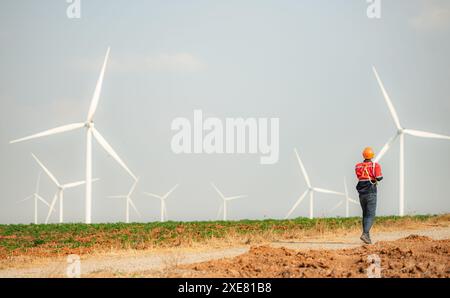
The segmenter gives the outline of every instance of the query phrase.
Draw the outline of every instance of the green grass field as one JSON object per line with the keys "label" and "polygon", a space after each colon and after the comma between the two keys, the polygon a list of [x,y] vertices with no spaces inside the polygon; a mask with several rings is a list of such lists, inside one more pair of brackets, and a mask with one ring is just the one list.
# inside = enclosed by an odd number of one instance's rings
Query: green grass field
{"label": "green grass field", "polygon": [[[112,223],[87,225],[78,223],[74,224],[22,225],[0,225],[0,259],[13,255],[57,255],[71,253],[88,253],[97,249],[142,249],[158,247],[170,247],[208,241],[214,239],[238,238],[273,235],[273,237],[281,237],[302,232],[311,232],[320,233],[341,230],[350,230],[359,229],[361,220],[358,216],[350,218],[322,218],[318,219],[298,218],[290,220],[272,220],[211,221],[197,222],[175,222],[171,221],[162,223],[157,222],[147,223]],[[390,227],[420,223],[449,221],[449,215],[422,215],[401,217],[392,216],[384,217],[377,217],[376,226],[381,227]]]}

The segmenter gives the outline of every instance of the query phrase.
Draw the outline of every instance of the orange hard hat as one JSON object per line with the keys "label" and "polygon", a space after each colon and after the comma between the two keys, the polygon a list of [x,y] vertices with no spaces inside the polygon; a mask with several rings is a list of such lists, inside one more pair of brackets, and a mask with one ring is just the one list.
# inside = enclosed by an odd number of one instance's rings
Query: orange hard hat
{"label": "orange hard hat", "polygon": [[372,159],[375,155],[373,149],[371,147],[367,147],[364,149],[362,154],[365,159]]}

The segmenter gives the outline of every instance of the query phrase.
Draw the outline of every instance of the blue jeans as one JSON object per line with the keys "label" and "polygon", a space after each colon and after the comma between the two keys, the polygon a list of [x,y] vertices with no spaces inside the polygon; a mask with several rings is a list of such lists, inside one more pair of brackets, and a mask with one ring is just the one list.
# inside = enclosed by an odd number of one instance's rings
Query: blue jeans
{"label": "blue jeans", "polygon": [[364,192],[359,194],[360,203],[362,208],[363,216],[362,223],[363,229],[363,233],[368,234],[373,224],[375,218],[377,199],[377,194],[376,190],[374,191]]}

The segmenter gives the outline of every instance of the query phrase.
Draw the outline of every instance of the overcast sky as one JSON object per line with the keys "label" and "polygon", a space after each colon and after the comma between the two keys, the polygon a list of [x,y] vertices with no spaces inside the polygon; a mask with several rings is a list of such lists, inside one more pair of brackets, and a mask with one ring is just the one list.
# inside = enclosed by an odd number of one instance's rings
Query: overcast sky
{"label": "overcast sky", "polygon": [[[378,151],[395,132],[395,127],[371,69],[375,65],[393,101],[403,126],[450,135],[450,1],[414,0],[382,1],[381,19],[368,19],[366,0],[256,1],[131,1],[81,0],[81,19],[69,19],[66,15],[67,2],[63,0],[43,1],[1,0],[0,16],[0,223],[28,223],[33,221],[33,202],[17,202],[33,193],[39,168],[30,155],[34,152],[63,183],[84,179],[85,157],[85,134],[82,130],[11,145],[10,140],[68,123],[84,121],[107,47],[111,46],[110,59],[96,116],[96,126],[140,180],[134,199],[143,217],[131,216],[133,221],[154,221],[159,219],[159,201],[142,195],[143,191],[163,194],[176,184],[181,185],[167,201],[168,217],[173,220],[214,220],[221,201],[210,185],[211,180],[227,195],[247,194],[248,198],[230,202],[228,211],[229,219],[283,218],[306,187],[293,151],[297,147],[314,186],[343,191],[343,180],[346,175],[352,197],[356,198],[354,166],[361,158],[361,150],[368,145]],[[275,165],[260,165],[260,155],[174,154],[169,146],[172,138],[171,121],[178,116],[192,119],[194,109],[201,109],[205,117],[232,118],[278,117],[280,121],[280,158]],[[407,136],[405,145],[406,183],[406,212],[410,214],[446,213],[450,211],[450,196],[446,187],[450,177],[450,141],[419,139]],[[94,176],[102,179],[93,186],[93,222],[124,221],[126,202],[105,197],[127,193],[132,181],[129,175],[112,160],[98,144],[94,143]],[[385,178],[379,188],[378,215],[398,214],[398,143],[381,162]],[[65,191],[65,220],[75,222],[84,221],[84,187]],[[315,195],[315,216],[343,215],[344,209],[326,212],[342,198],[326,195]],[[48,178],[43,175],[40,194],[50,201],[56,189]],[[308,216],[308,202],[304,200],[292,216]],[[45,220],[46,206],[39,206],[39,221]],[[351,206],[351,215],[361,215],[360,206]],[[56,212],[50,220],[57,221]]]}

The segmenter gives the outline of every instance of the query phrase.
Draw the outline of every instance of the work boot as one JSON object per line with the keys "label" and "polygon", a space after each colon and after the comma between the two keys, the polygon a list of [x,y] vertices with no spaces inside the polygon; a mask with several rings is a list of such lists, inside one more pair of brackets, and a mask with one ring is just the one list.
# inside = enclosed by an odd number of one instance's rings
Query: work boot
{"label": "work boot", "polygon": [[360,238],[365,244],[372,244],[369,234],[363,233]]}

